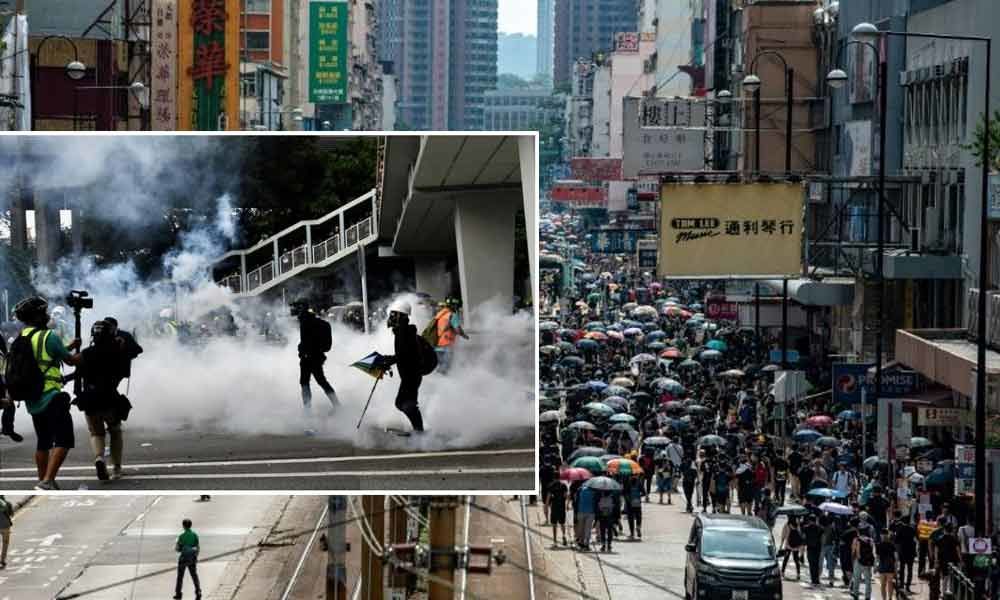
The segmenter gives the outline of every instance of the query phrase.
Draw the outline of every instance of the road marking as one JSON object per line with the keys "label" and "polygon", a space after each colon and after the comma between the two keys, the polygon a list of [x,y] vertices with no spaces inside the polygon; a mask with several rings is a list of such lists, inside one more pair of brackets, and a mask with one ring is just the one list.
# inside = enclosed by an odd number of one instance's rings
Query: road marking
{"label": "road marking", "polygon": [[[535,453],[535,449],[523,449],[456,451],[450,451],[380,455],[373,455],[338,457],[309,457],[305,458],[220,461],[148,463],[129,465],[126,470],[143,469],[198,467],[217,467],[263,465],[341,463],[364,461],[375,461],[472,456],[487,456]],[[38,472],[35,467],[0,468],[0,473]],[[63,466],[59,472],[74,471],[93,471],[93,466]]]}
{"label": "road marking", "polygon": [[27,539],[24,541],[31,542],[39,542],[38,546],[43,547],[47,547],[52,546],[55,541],[63,537],[61,533],[57,533],[49,535],[43,538],[37,538]]}
{"label": "road marking", "polygon": [[298,577],[312,545],[323,522],[327,515],[330,506],[326,504],[306,545],[281,600],[287,600]]}
{"label": "road marking", "polygon": [[[523,468],[474,468],[428,469],[369,471],[322,471],[271,473],[166,474],[158,475],[132,475],[127,477],[125,481],[140,480],[151,480],[224,479],[260,479],[342,477],[380,477],[476,475],[531,474],[536,472],[533,466]],[[24,481],[36,481],[35,477],[0,477],[0,483]],[[60,481],[84,481],[83,478],[60,478]],[[65,491],[53,494],[67,494],[75,492]]]}

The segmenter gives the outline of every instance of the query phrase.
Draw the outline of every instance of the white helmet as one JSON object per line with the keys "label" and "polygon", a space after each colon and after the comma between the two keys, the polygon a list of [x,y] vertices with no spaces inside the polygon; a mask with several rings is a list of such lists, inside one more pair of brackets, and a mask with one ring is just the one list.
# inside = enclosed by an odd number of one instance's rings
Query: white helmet
{"label": "white helmet", "polygon": [[160,319],[173,319],[173,310],[170,308],[165,308],[160,311],[159,316]]}
{"label": "white helmet", "polygon": [[58,305],[53,308],[51,312],[51,318],[56,319],[63,317],[65,313],[65,309],[62,305]]}
{"label": "white helmet", "polygon": [[388,309],[390,314],[394,312],[405,314],[409,317],[412,313],[411,305],[407,302],[402,300],[397,300],[392,303]]}

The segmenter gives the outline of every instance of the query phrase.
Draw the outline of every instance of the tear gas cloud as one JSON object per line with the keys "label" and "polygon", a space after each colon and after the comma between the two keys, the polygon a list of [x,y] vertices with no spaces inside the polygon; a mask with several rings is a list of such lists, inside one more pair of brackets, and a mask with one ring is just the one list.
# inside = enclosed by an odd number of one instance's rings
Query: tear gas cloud
{"label": "tear gas cloud", "polygon": [[[122,329],[133,331],[145,351],[134,361],[127,394],[135,407],[126,427],[165,433],[184,431],[301,435],[304,427],[315,429],[321,438],[344,440],[362,446],[420,446],[424,449],[465,447],[524,434],[535,422],[534,319],[529,313],[510,315],[509,299],[498,299],[477,311],[469,341],[460,339],[450,372],[425,377],[419,401],[429,434],[415,440],[388,439],[376,427],[410,427],[405,417],[393,407],[399,377],[379,381],[360,432],[354,429],[375,380],[349,365],[373,351],[393,354],[393,333],[381,322],[367,335],[333,323],[333,346],[324,368],[344,407],[329,417],[329,404],[321,389],[313,382],[313,415],[308,417],[302,411],[297,353],[298,325],[281,301],[240,300],[210,279],[212,261],[236,244],[233,196],[222,194],[213,216],[191,226],[162,260],[162,278],[145,282],[132,262],[98,265],[92,258],[65,258],[52,269],[33,271],[33,285],[55,305],[71,289],[87,289],[94,298],[94,309],[83,312],[84,343],[92,322],[113,315]],[[60,144],[49,148],[59,156],[49,165],[71,164],[78,155],[84,163],[85,181],[94,186],[109,186],[128,199],[102,215],[124,227],[157,214],[165,205],[156,191],[143,187],[143,180],[109,163],[100,164],[77,138],[58,138]],[[176,338],[151,335],[156,317],[163,308],[172,308],[178,321],[197,321],[221,308],[230,309],[242,333],[235,337],[210,337],[205,344],[191,345]],[[112,141],[123,143],[125,152],[135,150],[137,164],[166,170],[180,154],[176,148],[161,154],[127,138],[85,138],[109,144],[100,150],[110,155],[122,152]],[[402,291],[394,297],[370,300],[370,311],[379,311],[400,296],[409,300],[414,309],[412,321],[420,331],[433,316],[431,308],[420,305],[415,294]],[[277,326],[286,344],[265,342],[254,324],[267,311],[278,316]],[[43,173],[32,173],[32,180],[47,181]],[[182,185],[188,174],[180,173],[174,185]],[[203,181],[211,175],[200,173],[195,176]]]}

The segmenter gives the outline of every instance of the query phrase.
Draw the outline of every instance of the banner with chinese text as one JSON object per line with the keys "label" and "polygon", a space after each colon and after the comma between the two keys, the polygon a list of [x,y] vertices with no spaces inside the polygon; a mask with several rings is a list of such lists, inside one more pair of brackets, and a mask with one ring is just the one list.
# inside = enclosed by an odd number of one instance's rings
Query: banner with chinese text
{"label": "banner with chinese text", "polygon": [[177,7],[177,0],[154,0],[152,7],[151,96],[150,94],[151,128],[156,131],[172,131],[177,129],[177,99],[176,95],[178,54],[177,38],[178,34]]}
{"label": "banner with chinese text", "polygon": [[660,248],[658,269],[659,277],[715,277],[724,278],[797,276],[801,271],[801,252],[804,191],[800,184],[777,183],[773,184],[665,184],[661,190]]}
{"label": "banner with chinese text", "polygon": [[178,61],[180,75],[177,88],[177,128],[181,130],[195,130],[208,131],[240,128],[238,86],[240,0],[179,0],[178,20]]}
{"label": "banner with chinese text", "polygon": [[348,63],[347,51],[348,15],[348,3],[344,1],[319,1],[310,3],[309,101],[313,103],[347,103]]}

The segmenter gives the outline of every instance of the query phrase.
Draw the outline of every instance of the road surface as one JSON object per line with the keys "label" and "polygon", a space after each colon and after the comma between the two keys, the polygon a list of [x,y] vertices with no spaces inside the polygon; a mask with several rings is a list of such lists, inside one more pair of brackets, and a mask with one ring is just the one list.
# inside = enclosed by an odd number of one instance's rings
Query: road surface
{"label": "road surface", "polygon": [[[285,496],[213,496],[210,502],[199,502],[197,496],[37,496],[16,514],[7,569],[0,573],[0,600],[42,600],[80,598],[95,600],[172,597],[178,558],[173,546],[183,518],[191,518],[202,543],[198,568],[205,600],[280,599],[291,584],[289,599],[304,600],[315,598],[306,582],[291,578],[303,557],[322,553],[314,546],[306,548],[326,502],[325,497]],[[192,582],[186,578],[185,597],[194,598]]]}
{"label": "road surface", "polygon": [[[690,531],[692,516],[684,513],[676,496],[673,505],[659,504],[655,502],[643,504],[643,540],[618,539],[613,545],[613,553],[581,553],[562,546],[552,547],[551,526],[545,525],[541,504],[529,508],[531,527],[544,537],[536,546],[535,565],[538,576],[536,598],[548,600],[667,600],[684,598],[684,570],[686,557],[684,546]],[[850,600],[850,594],[840,584],[831,589],[825,585],[814,588],[806,583],[808,569],[803,567],[803,581],[794,581],[794,563],[790,562],[783,585],[783,600]],[[914,600],[925,600],[928,596],[926,584],[914,582]],[[784,524],[784,517],[780,517],[774,531],[777,539]],[[878,589],[874,586],[872,598],[880,598]],[[628,523],[623,519],[626,535]],[[572,511],[567,517],[572,521]]]}
{"label": "road surface", "polygon": [[[378,432],[385,439],[378,449],[362,448],[340,441],[319,437],[201,433],[185,429],[169,434],[127,428],[125,438],[124,479],[107,484],[97,481],[85,427],[76,428],[76,445],[57,479],[62,489],[119,490],[129,491],[152,490],[293,490],[380,491],[403,492],[409,490],[529,490],[535,486],[534,431],[515,431],[508,441],[471,448],[432,450],[426,441]],[[32,431],[24,430],[25,441],[18,445],[0,436],[0,490],[31,490],[37,480],[33,457],[35,439]]]}

